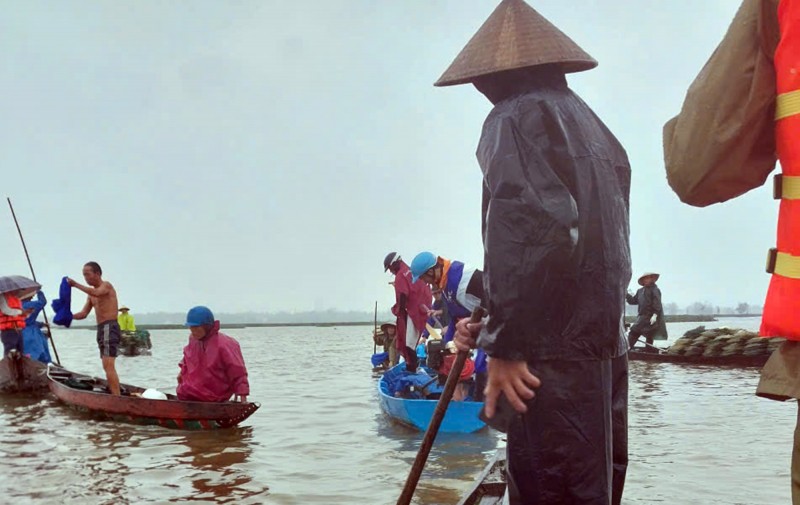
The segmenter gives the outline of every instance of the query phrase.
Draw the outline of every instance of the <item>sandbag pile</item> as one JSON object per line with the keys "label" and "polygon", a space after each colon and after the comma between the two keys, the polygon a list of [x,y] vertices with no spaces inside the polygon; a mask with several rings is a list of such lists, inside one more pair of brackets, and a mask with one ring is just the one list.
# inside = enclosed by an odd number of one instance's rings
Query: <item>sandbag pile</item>
{"label": "sandbag pile", "polygon": [[734,328],[724,328],[706,329],[703,325],[687,332],[668,348],[668,353],[674,355],[714,357],[731,356],[746,356],[750,357],[770,354],[784,342],[785,338],[777,337],[763,338],[756,332]]}

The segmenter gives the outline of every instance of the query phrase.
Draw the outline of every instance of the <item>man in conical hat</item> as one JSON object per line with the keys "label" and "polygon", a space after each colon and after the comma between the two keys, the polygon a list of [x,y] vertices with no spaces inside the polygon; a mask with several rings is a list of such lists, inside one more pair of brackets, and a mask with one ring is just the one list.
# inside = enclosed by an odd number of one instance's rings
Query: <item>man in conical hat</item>
{"label": "man in conical hat", "polygon": [[645,352],[659,352],[654,345],[654,340],[666,340],[668,336],[664,316],[661,292],[656,283],[661,274],[653,272],[645,272],[638,278],[638,285],[643,286],[634,293],[627,292],[626,299],[629,304],[638,306],[638,311],[636,322],[631,326],[628,336],[629,346],[632,350],[643,334],[646,340]]}
{"label": "man in conical hat", "polygon": [[622,324],[626,289],[631,277],[629,242],[629,208],[630,166],[623,147],[590,108],[567,85],[566,74],[592,69],[598,63],[574,42],[522,0],[503,0],[436,83],[437,86],[471,83],[495,105],[484,124],[476,155],[484,176],[483,221],[485,307],[489,316],[480,324],[459,323],[457,344],[462,350],[476,344],[490,356],[485,410],[490,419],[496,415],[501,394],[518,413],[505,427],[508,433],[508,493],[511,504],[557,504],[607,505],[620,503],[627,465],[627,345]]}

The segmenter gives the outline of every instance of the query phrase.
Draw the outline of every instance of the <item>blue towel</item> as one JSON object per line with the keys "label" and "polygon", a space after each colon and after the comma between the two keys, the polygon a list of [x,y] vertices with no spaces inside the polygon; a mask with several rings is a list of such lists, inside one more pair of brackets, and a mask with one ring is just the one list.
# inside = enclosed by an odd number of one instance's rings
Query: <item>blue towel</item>
{"label": "blue towel", "polygon": [[53,300],[51,305],[53,310],[55,311],[55,315],[53,319],[53,323],[61,326],[70,327],[73,319],[73,315],[71,311],[71,287],[67,281],[67,277],[63,277],[62,280],[59,291],[59,298]]}
{"label": "blue towel", "polygon": [[481,373],[488,372],[487,361],[487,356],[482,349],[478,349],[475,360],[475,373]]}
{"label": "blue towel", "polygon": [[376,367],[383,363],[385,361],[389,358],[389,353],[387,352],[380,352],[382,353],[377,353],[372,355],[371,360],[373,366]]}

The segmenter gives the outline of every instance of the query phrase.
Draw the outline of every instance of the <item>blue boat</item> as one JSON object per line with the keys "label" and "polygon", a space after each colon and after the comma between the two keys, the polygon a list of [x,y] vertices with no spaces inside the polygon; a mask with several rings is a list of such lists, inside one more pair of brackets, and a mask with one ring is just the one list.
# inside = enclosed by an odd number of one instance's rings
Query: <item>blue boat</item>
{"label": "blue boat", "polygon": [[[382,410],[392,418],[403,424],[423,431],[427,429],[437,403],[437,399],[412,399],[395,397],[394,392],[398,389],[401,378],[409,376],[405,370],[405,363],[401,363],[385,372],[378,382],[378,389],[379,399]],[[470,433],[484,428],[485,424],[478,416],[484,402],[468,401],[450,401],[445,416],[438,432],[461,433]],[[427,373],[431,383],[428,389],[440,392],[442,388],[435,383],[436,375],[434,371],[425,367],[419,367]]]}

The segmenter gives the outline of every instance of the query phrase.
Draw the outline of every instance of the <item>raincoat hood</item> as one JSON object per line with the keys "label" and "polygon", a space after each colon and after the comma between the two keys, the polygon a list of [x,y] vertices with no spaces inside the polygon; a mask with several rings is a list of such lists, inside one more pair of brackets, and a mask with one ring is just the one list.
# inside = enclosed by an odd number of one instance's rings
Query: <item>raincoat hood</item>
{"label": "raincoat hood", "polygon": [[184,358],[179,364],[181,371],[181,381],[176,391],[180,399],[217,402],[227,401],[234,395],[249,395],[248,373],[237,341],[219,331],[219,321],[215,321],[209,333],[201,340],[190,337],[189,342],[184,349]]}

